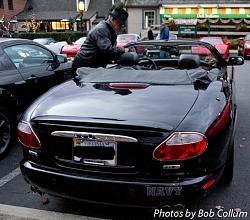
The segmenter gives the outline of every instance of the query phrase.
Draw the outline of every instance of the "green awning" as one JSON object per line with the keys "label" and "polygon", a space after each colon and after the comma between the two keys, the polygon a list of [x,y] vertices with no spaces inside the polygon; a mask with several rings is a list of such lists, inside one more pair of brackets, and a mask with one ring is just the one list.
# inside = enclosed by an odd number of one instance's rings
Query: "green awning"
{"label": "green awning", "polygon": [[[250,8],[205,8],[203,9],[203,13],[199,13],[200,8],[182,8],[184,7],[178,8],[173,8],[170,7],[166,8],[161,8],[160,13],[160,17],[161,19],[165,18],[175,18],[173,19],[180,18],[187,18],[191,19],[202,18],[214,18],[231,19],[235,19],[250,18]],[[213,9],[215,9],[217,13],[212,12]],[[225,10],[230,10],[229,12]]]}

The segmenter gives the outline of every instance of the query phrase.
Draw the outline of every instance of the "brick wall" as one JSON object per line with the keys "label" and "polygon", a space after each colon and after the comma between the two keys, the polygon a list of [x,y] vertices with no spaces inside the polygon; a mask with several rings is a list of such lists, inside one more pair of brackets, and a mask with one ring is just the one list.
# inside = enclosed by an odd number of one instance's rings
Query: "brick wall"
{"label": "brick wall", "polygon": [[12,17],[13,17],[22,11],[23,11],[24,8],[27,1],[28,0],[13,0],[13,10],[9,10],[8,4],[8,0],[2,0],[3,2],[4,8],[0,8],[0,20],[3,16],[4,14],[5,20],[9,21]]}

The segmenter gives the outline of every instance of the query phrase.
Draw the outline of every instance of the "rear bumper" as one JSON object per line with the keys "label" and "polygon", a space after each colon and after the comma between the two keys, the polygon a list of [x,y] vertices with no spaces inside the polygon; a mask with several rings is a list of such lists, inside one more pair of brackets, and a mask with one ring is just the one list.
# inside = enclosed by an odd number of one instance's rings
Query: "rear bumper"
{"label": "rear bumper", "polygon": [[187,178],[180,181],[164,182],[151,179],[148,181],[144,181],[132,179],[120,180],[113,178],[103,178],[76,174],[63,172],[57,169],[53,169],[49,167],[39,166],[31,162],[23,160],[20,165],[22,173],[26,181],[33,186],[46,193],[66,198],[68,198],[95,203],[110,204],[112,205],[134,207],[158,207],[167,203],[176,202],[176,201],[181,202],[189,198],[193,198],[193,196],[200,196],[207,192],[202,188],[209,180],[213,179],[218,180],[222,173],[223,169],[221,169],[215,173],[204,176],[193,178]]}

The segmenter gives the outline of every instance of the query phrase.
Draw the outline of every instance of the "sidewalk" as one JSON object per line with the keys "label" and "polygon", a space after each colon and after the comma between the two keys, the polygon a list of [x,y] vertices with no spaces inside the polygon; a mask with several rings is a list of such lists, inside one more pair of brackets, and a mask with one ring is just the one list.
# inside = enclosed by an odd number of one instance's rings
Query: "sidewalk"
{"label": "sidewalk", "polygon": [[49,211],[34,209],[8,205],[0,204],[0,220],[100,220],[100,218],[84,217],[84,216],[62,213],[51,211]]}

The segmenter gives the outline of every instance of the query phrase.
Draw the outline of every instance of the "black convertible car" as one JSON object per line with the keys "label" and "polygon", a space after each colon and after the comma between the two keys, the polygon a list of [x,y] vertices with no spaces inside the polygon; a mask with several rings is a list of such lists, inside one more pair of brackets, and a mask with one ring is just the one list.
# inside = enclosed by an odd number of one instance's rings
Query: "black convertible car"
{"label": "black convertible car", "polygon": [[0,38],[0,158],[4,156],[14,140],[17,125],[17,114],[23,111],[33,101],[39,96],[53,86],[59,84],[67,79],[71,78],[71,62],[67,62],[67,59],[63,55],[58,55],[39,44],[31,40],[8,38]]}
{"label": "black convertible car", "polygon": [[[75,79],[62,84],[46,93],[30,106],[19,123],[18,128],[18,134],[19,140],[23,147],[24,157],[20,164],[22,173],[26,181],[31,184],[33,189],[59,196],[101,203],[131,206],[151,206],[164,204],[171,199],[180,199],[192,194],[205,194],[220,180],[229,183],[233,177],[234,134],[236,123],[236,110],[234,82],[234,65],[241,65],[245,60],[241,57],[230,57],[225,61],[214,47],[206,43],[191,41],[147,41],[133,43],[128,45],[130,52],[122,55],[118,64],[110,68],[104,69],[79,68]],[[196,54],[197,47],[204,47],[208,53]]]}

